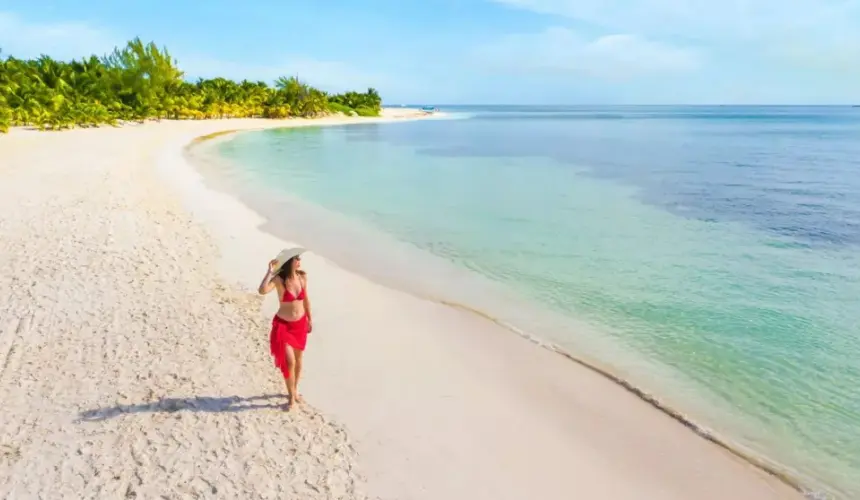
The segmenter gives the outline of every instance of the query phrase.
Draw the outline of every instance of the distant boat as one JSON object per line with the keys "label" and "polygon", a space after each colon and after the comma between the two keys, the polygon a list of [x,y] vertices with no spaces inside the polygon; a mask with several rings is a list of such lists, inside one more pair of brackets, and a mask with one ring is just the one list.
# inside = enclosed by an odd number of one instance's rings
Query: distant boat
{"label": "distant boat", "polygon": [[431,106],[423,106],[420,110],[426,114],[431,114],[439,111],[438,108]]}

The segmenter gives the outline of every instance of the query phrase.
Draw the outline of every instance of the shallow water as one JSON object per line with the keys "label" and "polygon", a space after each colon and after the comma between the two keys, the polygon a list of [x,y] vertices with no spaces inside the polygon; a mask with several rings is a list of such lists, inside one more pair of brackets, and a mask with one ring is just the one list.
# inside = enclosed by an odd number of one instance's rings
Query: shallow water
{"label": "shallow water", "polygon": [[593,359],[647,388],[741,445],[773,459],[818,488],[846,497],[860,496],[860,388],[860,110],[849,108],[760,107],[614,108],[493,107],[452,109],[454,119],[325,128],[297,128],[244,133],[212,146],[224,161],[210,176],[237,193],[271,221],[270,229],[316,248],[339,263],[396,287],[477,308],[526,332]]}

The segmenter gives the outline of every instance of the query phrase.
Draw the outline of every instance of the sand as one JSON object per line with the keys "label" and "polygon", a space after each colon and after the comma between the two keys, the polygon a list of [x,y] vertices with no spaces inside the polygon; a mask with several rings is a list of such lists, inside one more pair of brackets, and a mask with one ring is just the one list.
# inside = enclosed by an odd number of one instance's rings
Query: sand
{"label": "sand", "polygon": [[[284,413],[283,383],[268,354],[268,327],[277,298],[253,293],[267,263],[282,247],[302,242],[282,241],[257,229],[263,220],[230,196],[209,189],[180,152],[194,138],[229,130],[357,122],[369,119],[334,118],[316,121],[225,120],[152,123],[54,133],[14,130],[0,141],[0,498],[297,498],[466,499],[789,499],[801,496],[785,484],[710,443],[611,382],[480,317],[377,285],[311,252],[304,259],[316,323],[308,345],[302,391],[309,404]],[[395,110],[381,120],[415,118],[410,110]]]}

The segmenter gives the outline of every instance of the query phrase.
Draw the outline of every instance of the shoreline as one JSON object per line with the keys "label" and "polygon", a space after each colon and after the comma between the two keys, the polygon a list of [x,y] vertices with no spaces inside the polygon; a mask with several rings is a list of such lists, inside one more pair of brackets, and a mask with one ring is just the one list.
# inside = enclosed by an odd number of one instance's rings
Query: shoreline
{"label": "shoreline", "polygon": [[[466,311],[493,323],[539,346],[563,357],[570,361],[596,373],[627,391],[655,409],[677,421],[696,435],[716,445],[746,462],[750,465],[774,477],[803,495],[810,494],[801,481],[785,471],[768,463],[766,459],[744,451],[730,440],[698,423],[683,412],[663,402],[653,393],[591,361],[573,354],[554,343],[547,342],[523,332],[518,328],[481,311],[472,308],[467,305],[445,301],[439,301],[442,305]],[[420,297],[425,300],[431,299]]]}
{"label": "shoreline", "polygon": [[[807,489],[802,481],[773,461],[764,456],[746,450],[737,443],[699,423],[682,411],[664,402],[654,393],[615,373],[596,362],[576,355],[556,344],[530,334],[507,322],[466,304],[436,298],[400,288],[391,288],[397,292],[409,294],[417,299],[435,303],[453,309],[462,311],[492,323],[539,347],[568,360],[593,372],[628,392],[658,411],[676,421],[698,437],[713,444],[747,463],[751,466],[773,477],[802,495],[816,495]],[[229,140],[230,136],[248,130],[230,130],[196,138],[185,147],[189,150],[211,140]],[[261,229],[274,237],[279,237],[272,232]],[[391,285],[380,285],[390,289]],[[195,162],[188,161],[193,166]]]}
{"label": "shoreline", "polygon": [[[555,343],[531,334],[508,322],[467,304],[451,301],[386,284],[382,286],[413,297],[463,311],[490,322],[543,349],[547,350],[596,373],[627,391],[655,409],[672,418],[698,436],[716,445],[762,471],[774,477],[803,495],[809,494],[802,481],[763,456],[745,450],[738,444],[721,434],[712,431],[675,407],[662,401],[656,394],[617,374],[595,361],[574,354]],[[228,140],[237,133],[248,132],[254,130],[228,130],[196,138],[185,146],[186,151],[210,141],[216,142]],[[272,236],[278,237],[274,232],[260,229]],[[200,173],[195,166],[195,162],[188,160],[190,164]],[[216,189],[220,192],[230,195],[226,190]],[[258,214],[262,220],[266,220],[263,216]],[[207,161],[197,157],[198,161]]]}
{"label": "shoreline", "polygon": [[[67,460],[76,471],[75,450],[121,467],[137,467],[120,475],[141,478],[129,490],[151,495],[169,488],[187,489],[189,468],[154,475],[137,456],[156,467],[176,452],[170,440],[194,443],[192,456],[214,446],[233,463],[289,471],[296,463],[313,470],[314,452],[339,459],[318,462],[325,467],[304,481],[319,485],[316,474],[336,474],[335,488],[354,498],[364,498],[355,469],[357,459],[375,498],[567,498],[572,490],[594,498],[801,498],[788,484],[677,426],[678,422],[621,387],[545,349],[538,349],[474,314],[378,285],[311,252],[305,262],[313,279],[316,320],[303,389],[312,406],[296,415],[265,408],[239,413],[178,412],[175,425],[156,418],[175,393],[249,394],[282,390],[261,341],[275,299],[250,297],[266,260],[287,242],[260,229],[265,220],[233,197],[206,188],[203,177],[182,159],[182,150],[197,138],[234,130],[347,124],[341,121],[269,122],[258,120],[225,120],[192,123],[174,122],[116,129],[70,131],[59,134],[16,132],[0,139],[0,148],[11,147],[8,200],[26,223],[8,226],[29,245],[47,245],[64,253],[63,280],[54,286],[61,299],[24,282],[26,255],[13,247],[9,266],[15,274],[12,302],[2,304],[6,313],[36,318],[15,328],[66,335],[63,342],[28,350],[22,342],[43,342],[38,335],[14,337],[5,361],[15,369],[3,375],[0,398],[10,404],[10,418],[36,413],[26,431],[0,428],[0,445],[21,450],[11,465],[0,459],[0,470],[9,472],[0,492],[47,490],[60,479],[50,462]],[[88,342],[101,342],[117,352],[86,364],[90,377],[67,377],[74,387],[36,385],[40,378],[25,371],[45,349],[55,349],[53,368],[73,374],[77,358],[95,350]],[[261,480],[258,474],[231,475],[218,481],[219,493],[260,494],[288,487],[310,499],[327,494],[296,483],[288,475]],[[69,410],[110,405],[120,390],[119,419],[109,410],[81,413],[106,419],[104,432],[62,424]],[[159,449],[117,448],[111,439],[126,417]],[[14,193],[40,186],[47,212],[28,216],[41,206],[15,202]],[[239,441],[201,433],[202,428],[229,425],[221,430],[230,436],[254,423],[252,431]],[[112,341],[113,328],[140,328],[140,335]],[[312,448],[292,455],[282,453],[312,435]],[[185,398],[178,409],[227,403]],[[131,319],[132,325],[100,326],[110,316]],[[159,402],[137,414],[135,401],[157,398]],[[87,262],[111,264],[102,272],[92,272]],[[100,482],[90,472],[74,472],[91,480],[78,489]],[[286,422],[301,435],[281,435]],[[262,444],[259,436],[279,441],[275,448]],[[68,148],[80,155],[67,166]],[[511,363],[522,367],[519,377],[511,375]],[[37,221],[55,221],[44,233]],[[218,342],[205,341],[209,332],[218,334]],[[245,450],[241,441],[260,443]],[[99,286],[118,296],[100,295]],[[105,233],[110,254],[103,253]],[[74,333],[93,329],[95,336]]]}

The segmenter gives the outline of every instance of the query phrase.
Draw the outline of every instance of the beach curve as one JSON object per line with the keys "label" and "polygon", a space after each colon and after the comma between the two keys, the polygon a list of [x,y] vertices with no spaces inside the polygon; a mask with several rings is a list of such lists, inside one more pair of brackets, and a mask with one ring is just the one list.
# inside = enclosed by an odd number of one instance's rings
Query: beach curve
{"label": "beach curve", "polygon": [[[810,495],[799,480],[778,466],[750,452],[746,451],[694,421],[686,415],[663,402],[652,394],[590,361],[576,356],[553,344],[547,344],[523,332],[518,331],[518,329],[469,306],[431,297],[425,297],[410,291],[398,290],[397,293],[405,294],[420,300],[434,303],[462,311],[488,321],[508,331],[512,331],[531,343],[537,344],[549,351],[576,363],[597,374],[633,395],[668,417],[681,424],[695,435],[715,445],[734,457],[739,459],[784,484],[789,490]],[[337,272],[348,272],[337,268]],[[327,261],[327,265],[335,265]]]}

